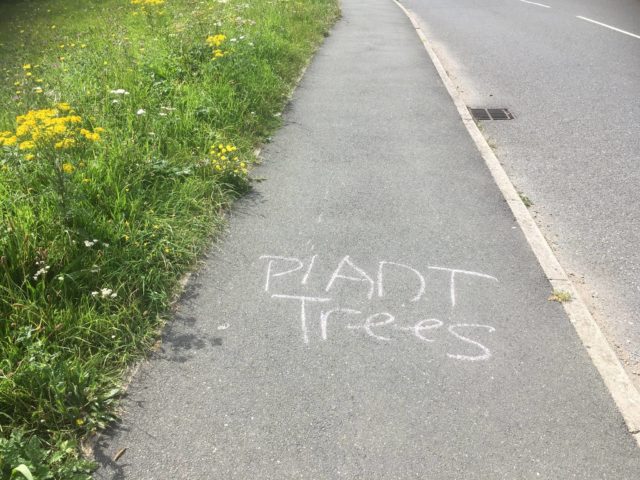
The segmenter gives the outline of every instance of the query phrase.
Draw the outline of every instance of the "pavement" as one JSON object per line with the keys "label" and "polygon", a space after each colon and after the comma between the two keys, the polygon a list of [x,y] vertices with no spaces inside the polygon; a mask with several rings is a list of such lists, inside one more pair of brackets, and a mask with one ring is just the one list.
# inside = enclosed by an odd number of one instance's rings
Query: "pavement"
{"label": "pavement", "polygon": [[496,147],[496,152],[515,185],[534,202],[532,210],[565,269],[572,273],[591,309],[640,387],[640,210],[638,206],[640,186],[638,163],[640,144],[640,4],[637,0],[540,0],[532,3],[519,0],[402,0],[417,15],[438,56],[457,85],[465,103],[471,106],[505,106],[515,114],[516,122],[482,122],[483,131]]}
{"label": "pavement", "polygon": [[213,247],[204,267],[192,278],[165,333],[161,349],[140,368],[128,390],[122,422],[101,436],[95,448],[99,479],[492,479],[635,479],[640,468],[640,452],[560,304],[548,301],[551,288],[470,137],[408,19],[391,0],[342,0],[343,16],[312,62],[283,117],[285,124],[263,151],[264,164],[254,174],[267,179],[233,209],[226,234]]}

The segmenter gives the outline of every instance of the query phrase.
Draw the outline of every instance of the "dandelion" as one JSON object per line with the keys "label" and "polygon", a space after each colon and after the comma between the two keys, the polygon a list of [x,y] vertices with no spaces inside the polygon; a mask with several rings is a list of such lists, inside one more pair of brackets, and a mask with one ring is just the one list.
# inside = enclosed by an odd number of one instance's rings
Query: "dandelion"
{"label": "dandelion", "polygon": [[215,35],[211,35],[206,38],[205,42],[212,48],[213,58],[214,60],[224,56],[226,52],[219,48],[225,41],[227,39],[226,35],[222,34],[217,34]]}
{"label": "dandelion", "polygon": [[0,135],[0,146],[7,146],[7,147],[15,145],[18,141],[18,140],[17,136],[12,133],[14,132],[7,131],[5,132],[1,132]]}
{"label": "dandelion", "polygon": [[72,147],[76,145],[76,141],[74,139],[70,138],[67,138],[55,143],[54,146],[57,149],[67,149]]}
{"label": "dandelion", "polygon": [[[83,129],[79,126],[84,120],[72,110],[71,105],[65,102],[60,102],[53,108],[31,110],[26,113],[15,118],[17,126],[15,132],[0,132],[0,146],[11,146],[18,144],[18,150],[30,150],[48,145],[58,149],[69,149],[78,145],[78,141],[83,140],[96,141],[100,139],[100,133],[104,131],[98,127],[91,130]],[[42,92],[41,87],[36,87],[35,92]]]}
{"label": "dandelion", "polygon": [[75,421],[75,422],[77,426],[81,426],[84,425],[85,421],[81,418],[77,418]]}
{"label": "dandelion", "polygon": [[218,35],[208,36],[205,42],[209,45],[213,47],[218,47],[226,40],[226,36],[223,34],[216,34]]}
{"label": "dandelion", "polygon": [[75,169],[75,168],[72,164],[67,162],[62,165],[62,169],[65,174],[72,174]]}
{"label": "dandelion", "polygon": [[243,181],[248,180],[248,171],[247,164],[233,153],[237,151],[237,147],[231,144],[220,144],[212,146],[209,153],[211,157],[211,163],[215,172],[223,176],[231,176]]}

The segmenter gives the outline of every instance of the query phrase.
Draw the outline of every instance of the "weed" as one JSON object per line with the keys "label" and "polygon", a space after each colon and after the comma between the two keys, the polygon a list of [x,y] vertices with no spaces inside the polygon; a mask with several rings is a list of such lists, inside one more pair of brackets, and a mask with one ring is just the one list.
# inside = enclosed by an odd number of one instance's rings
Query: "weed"
{"label": "weed", "polygon": [[568,302],[572,300],[572,296],[570,292],[565,291],[561,290],[554,290],[547,300],[551,301],[555,301],[561,303],[563,303]]}
{"label": "weed", "polygon": [[521,192],[518,192],[518,194],[523,204],[528,208],[534,205],[533,201],[526,195]]}

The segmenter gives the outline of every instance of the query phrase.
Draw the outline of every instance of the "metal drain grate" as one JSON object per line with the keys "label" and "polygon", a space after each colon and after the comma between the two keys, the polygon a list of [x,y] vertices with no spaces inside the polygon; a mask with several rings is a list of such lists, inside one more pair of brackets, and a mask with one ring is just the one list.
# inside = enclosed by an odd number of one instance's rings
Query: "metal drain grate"
{"label": "metal drain grate", "polygon": [[468,108],[472,116],[476,121],[487,120],[510,120],[515,119],[513,115],[508,109],[504,108]]}

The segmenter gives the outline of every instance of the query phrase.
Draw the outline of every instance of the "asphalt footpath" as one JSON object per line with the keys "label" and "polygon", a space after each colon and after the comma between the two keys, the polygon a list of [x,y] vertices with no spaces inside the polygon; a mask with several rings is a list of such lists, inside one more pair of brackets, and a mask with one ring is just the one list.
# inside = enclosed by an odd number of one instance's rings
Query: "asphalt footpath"
{"label": "asphalt footpath", "polygon": [[231,213],[227,233],[213,247],[204,267],[191,279],[157,353],[139,369],[124,400],[122,422],[101,436],[95,448],[99,479],[222,479],[226,480],[343,479],[638,479],[640,452],[560,304],[548,300],[551,288],[477,150],[408,19],[391,0],[342,0],[343,16],[312,62],[283,117],[285,125],[263,151],[264,163],[253,175],[266,178]]}

